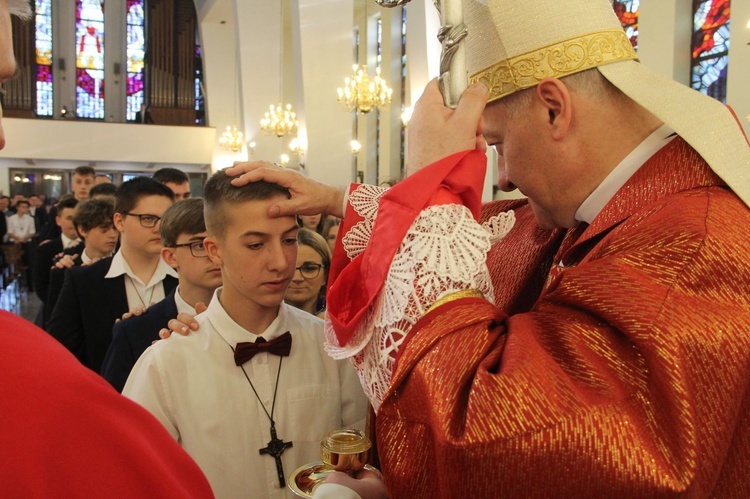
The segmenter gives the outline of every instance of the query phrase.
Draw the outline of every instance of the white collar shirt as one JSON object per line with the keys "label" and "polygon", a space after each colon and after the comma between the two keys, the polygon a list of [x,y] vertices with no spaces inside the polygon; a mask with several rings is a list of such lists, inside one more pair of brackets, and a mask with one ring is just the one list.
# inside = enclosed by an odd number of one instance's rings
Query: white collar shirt
{"label": "white collar shirt", "polygon": [[[258,335],[239,326],[222,307],[218,288],[206,312],[196,317],[200,329],[185,336],[175,335],[148,348],[133,368],[122,393],[149,410],[197,462],[207,477],[217,498],[295,498],[289,488],[280,488],[274,458],[258,452],[269,444],[270,422],[266,412],[273,412],[278,438],[294,444],[280,456],[286,478],[297,468],[321,458],[320,441],[330,429],[349,427],[363,429],[368,406],[353,366],[346,360],[334,361],[324,350],[323,320],[281,302],[277,318],[261,335],[268,341],[290,330],[293,340],[290,355],[282,358],[265,352],[256,355],[241,367],[234,365],[233,349],[238,342],[254,342]],[[272,410],[276,383],[278,383],[275,406]],[[277,380],[281,358],[280,376]]]}
{"label": "white collar shirt", "polygon": [[182,313],[186,313],[194,317],[196,314],[195,308],[183,299],[180,293],[180,286],[177,286],[175,293],[175,303],[178,314]]}
{"label": "white collar shirt", "polygon": [[18,238],[25,238],[31,235],[35,234],[35,223],[34,218],[27,214],[23,215],[23,216],[15,214],[7,219],[7,233],[13,235]]}
{"label": "white collar shirt", "polygon": [[61,234],[61,238],[62,244],[63,249],[69,248],[79,244],[80,240],[79,238],[74,239],[68,238],[65,234]]}
{"label": "white collar shirt", "polygon": [[121,275],[125,275],[124,279],[128,304],[128,309],[131,311],[138,307],[148,307],[150,304],[159,302],[165,298],[164,288],[162,282],[167,275],[177,278],[177,272],[171,267],[160,257],[159,262],[151,278],[148,283],[144,283],[132,270],[130,266],[122,254],[120,249],[113,257],[109,270],[104,278],[115,278]]}
{"label": "white collar shirt", "polygon": [[591,223],[622,186],[628,181],[643,164],[676,136],[674,131],[668,125],[663,125],[650,135],[621,161],[579,207],[575,215],[576,220],[584,222]]}

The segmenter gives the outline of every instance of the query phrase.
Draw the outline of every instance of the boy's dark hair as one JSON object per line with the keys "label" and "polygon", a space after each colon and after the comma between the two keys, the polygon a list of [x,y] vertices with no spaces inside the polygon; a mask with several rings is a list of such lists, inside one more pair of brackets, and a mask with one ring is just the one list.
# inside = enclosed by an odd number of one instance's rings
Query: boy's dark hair
{"label": "boy's dark hair", "polygon": [[171,189],[165,185],[149,177],[136,177],[121,184],[116,193],[116,197],[115,212],[122,214],[129,212],[137,205],[141,198],[154,195],[159,196],[163,196],[174,202],[174,195]]}
{"label": "boy's dark hair", "polygon": [[57,208],[58,215],[60,215],[64,209],[69,208],[76,208],[79,202],[76,198],[72,196],[62,198],[59,202]]}
{"label": "boy's dark hair", "polygon": [[82,202],[77,206],[73,218],[73,222],[79,237],[83,237],[81,230],[88,232],[97,227],[108,228],[113,227],[114,206],[114,202],[112,198],[97,198]]}
{"label": "boy's dark hair", "polygon": [[180,234],[188,234],[192,235],[202,233],[206,231],[206,227],[203,214],[204,206],[204,202],[202,198],[189,198],[177,202],[166,210],[162,217],[159,228],[159,233],[164,247],[174,247]]}
{"label": "boy's dark hair", "polygon": [[100,196],[104,195],[115,196],[118,187],[111,183],[103,183],[93,186],[89,191],[89,197],[92,198],[96,196]]}
{"label": "boy's dark hair", "polygon": [[71,175],[90,176],[95,177],[96,173],[94,168],[89,166],[78,166],[73,170],[73,174]]}
{"label": "boy's dark hair", "polygon": [[275,184],[263,181],[257,181],[241,187],[236,187],[230,183],[233,177],[228,176],[223,169],[210,176],[204,188],[204,198],[205,202],[204,211],[205,224],[209,233],[218,237],[223,237],[226,229],[226,221],[225,210],[228,205],[235,205],[242,202],[253,200],[268,200],[276,196],[291,197],[288,189]]}
{"label": "boy's dark hair", "polygon": [[180,185],[186,182],[189,182],[189,178],[186,173],[180,170],[173,168],[163,168],[158,170],[154,173],[152,178],[162,183],[166,183],[168,182]]}
{"label": "boy's dark hair", "polygon": [[30,205],[29,201],[25,199],[22,199],[17,201],[16,206],[24,204],[28,206],[30,206]]}

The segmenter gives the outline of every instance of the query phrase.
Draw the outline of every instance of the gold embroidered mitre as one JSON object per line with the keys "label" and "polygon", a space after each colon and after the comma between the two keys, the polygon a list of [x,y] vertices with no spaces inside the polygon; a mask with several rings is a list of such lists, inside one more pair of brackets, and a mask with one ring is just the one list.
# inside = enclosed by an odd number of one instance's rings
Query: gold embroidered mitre
{"label": "gold embroidered mitre", "polygon": [[590,69],[595,68],[612,84],[683,137],[746,204],[750,205],[750,150],[744,133],[728,109],[721,103],[655,72],[640,63],[612,8],[610,0],[462,0],[464,20],[468,33],[466,40],[466,62],[470,83],[483,82],[489,89],[488,103],[533,86],[548,77],[560,78]]}

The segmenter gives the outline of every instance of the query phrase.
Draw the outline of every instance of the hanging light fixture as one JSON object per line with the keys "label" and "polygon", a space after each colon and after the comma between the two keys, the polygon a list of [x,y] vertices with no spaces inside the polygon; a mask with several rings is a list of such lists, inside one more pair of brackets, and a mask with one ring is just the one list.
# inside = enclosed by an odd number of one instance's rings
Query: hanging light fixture
{"label": "hanging light fixture", "polygon": [[264,115],[260,122],[262,132],[266,134],[274,134],[280,138],[296,132],[298,125],[298,121],[296,118],[296,114],[292,109],[291,103],[283,107],[280,102],[278,105],[271,104],[268,110]]}
{"label": "hanging light fixture", "polygon": [[[237,126],[227,125],[219,139],[219,144],[221,148],[229,150],[236,153],[242,149],[244,137],[244,134],[238,130]],[[233,98],[234,122],[237,123],[237,67],[239,67],[239,57],[235,57],[236,59],[235,65],[233,65]]]}
{"label": "hanging light fixture", "polygon": [[234,152],[238,152],[242,148],[243,140],[244,136],[242,132],[238,131],[237,127],[228,125],[225,130],[222,134],[219,140],[220,147],[230,150]]}
{"label": "hanging light fixture", "polygon": [[[260,121],[261,129],[264,134],[273,134],[280,138],[288,134],[296,133],[298,125],[296,114],[293,110],[291,103],[284,106],[280,103],[278,105],[270,104],[269,111],[265,112],[264,116]],[[280,39],[279,48],[280,46],[279,93],[280,97],[283,98],[284,53],[284,33],[285,27],[284,6],[285,0],[279,0],[280,10],[279,23]]]}
{"label": "hanging light fixture", "polygon": [[358,112],[362,114],[367,113],[373,109],[377,109],[385,107],[391,103],[392,97],[392,90],[381,76],[381,72],[379,66],[374,77],[370,76],[367,71],[367,67],[365,64],[360,68],[356,63],[353,67],[353,76],[345,78],[344,87],[337,89],[339,103],[345,110]]}

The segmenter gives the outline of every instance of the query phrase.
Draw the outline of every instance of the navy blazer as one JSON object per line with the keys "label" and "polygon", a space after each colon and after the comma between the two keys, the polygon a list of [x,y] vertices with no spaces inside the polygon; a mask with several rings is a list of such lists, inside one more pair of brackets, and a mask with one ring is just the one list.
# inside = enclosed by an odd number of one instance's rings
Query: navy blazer
{"label": "navy blazer", "polygon": [[114,325],[112,332],[112,342],[108,350],[102,366],[102,376],[120,392],[121,392],[133,367],[140,356],[154,341],[159,339],[158,333],[162,328],[166,328],[169,321],[178,315],[175,299],[176,288],[161,301],[151,306],[141,316],[133,316]]}
{"label": "navy blazer", "polygon": [[[124,274],[114,278],[105,278],[111,265],[112,257],[108,257],[88,266],[72,267],[66,271],[62,290],[46,327],[48,332],[65,346],[85,365],[96,372],[100,372],[103,361],[112,339],[112,329],[116,320],[129,311],[126,292]],[[165,295],[169,294],[177,286],[177,279],[167,275],[162,282]]]}
{"label": "navy blazer", "polygon": [[34,290],[42,302],[46,302],[47,300],[50,271],[54,257],[63,251],[63,243],[61,237],[57,237],[44,244],[40,244],[36,250],[35,260],[33,268],[34,286]]}

